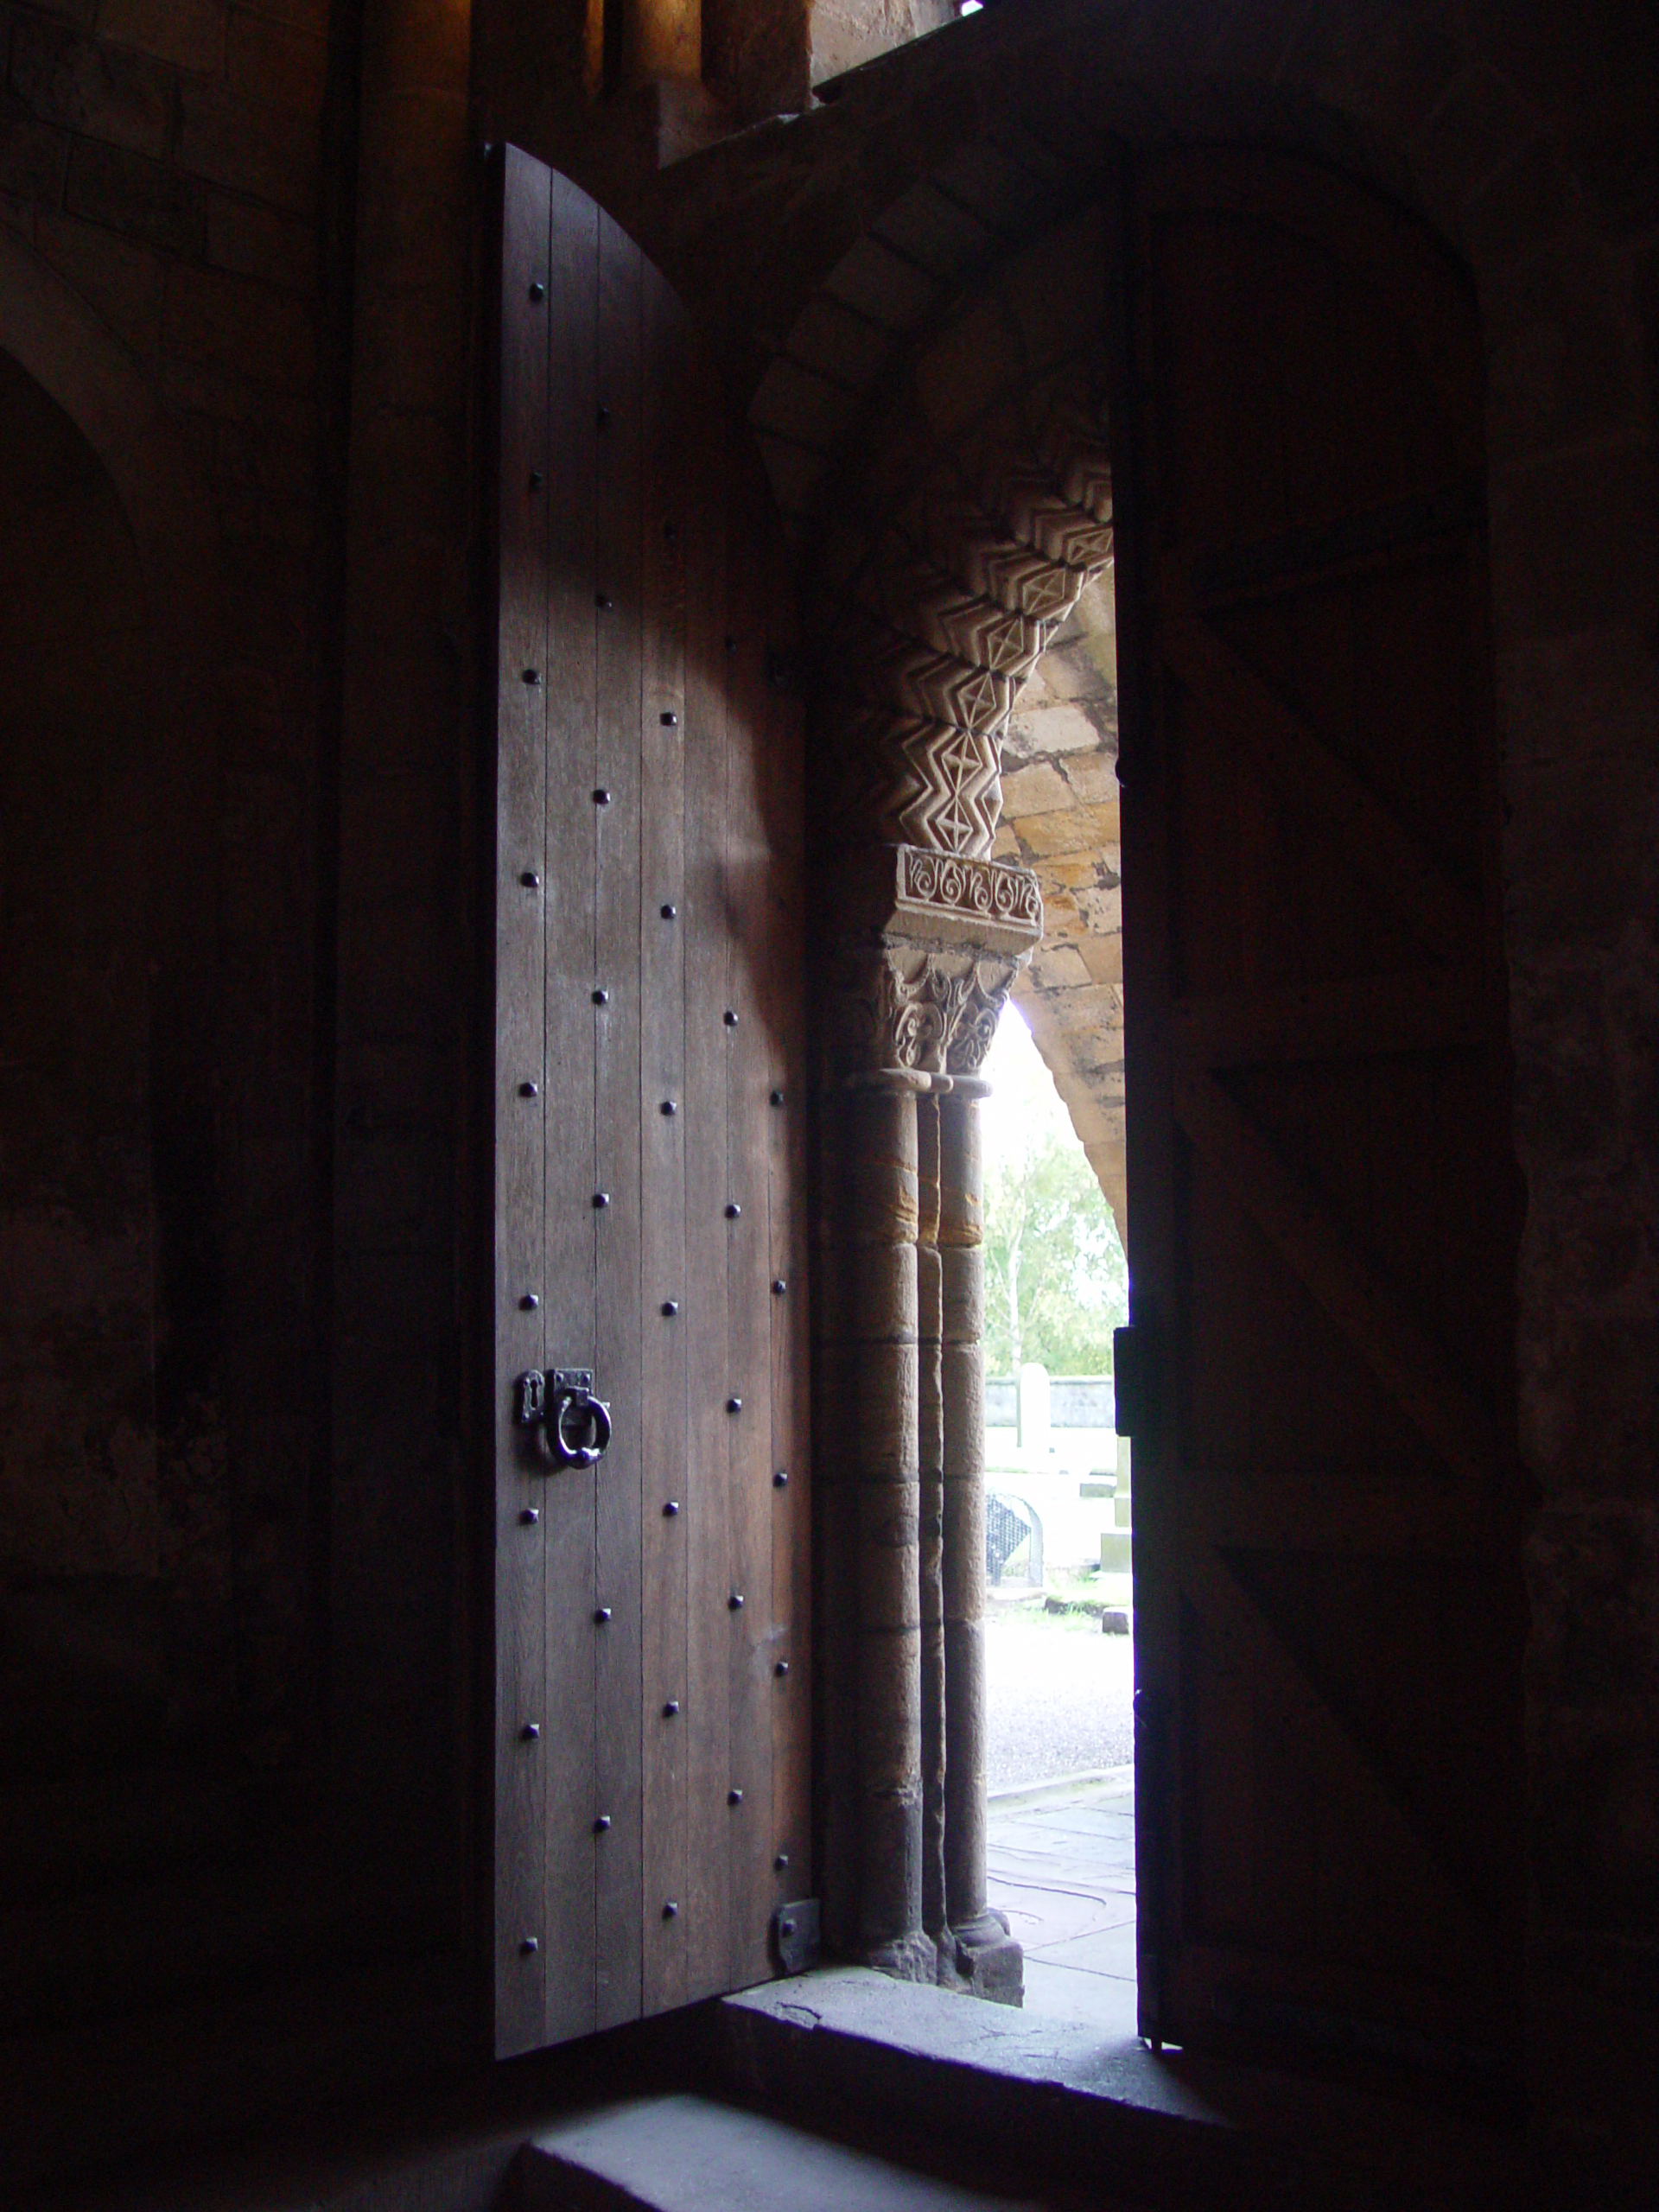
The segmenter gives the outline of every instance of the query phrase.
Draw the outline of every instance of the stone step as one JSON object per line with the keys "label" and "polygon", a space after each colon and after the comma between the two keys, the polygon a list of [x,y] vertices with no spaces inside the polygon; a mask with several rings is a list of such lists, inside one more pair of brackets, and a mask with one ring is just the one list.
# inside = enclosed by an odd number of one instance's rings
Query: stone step
{"label": "stone step", "polygon": [[1097,2208],[1103,2197],[1154,2212],[1510,2212],[1524,2201],[1525,2137],[1515,2129],[1301,2070],[1288,2050],[1287,2072],[1172,2051],[1155,2056],[1131,2035],[896,1981],[858,1967],[829,1967],[719,2000],[723,2088],[810,2127],[849,2113],[880,2139],[950,2145],[969,2175],[1015,2172],[1017,2187],[1047,2202]]}
{"label": "stone step", "polygon": [[576,2116],[535,2134],[515,2161],[515,2212],[599,2212],[599,2208],[650,2208],[650,2212],[1035,2212],[1035,2200],[993,2196],[917,2172],[778,2120],[694,2094],[677,2093],[633,2099]]}

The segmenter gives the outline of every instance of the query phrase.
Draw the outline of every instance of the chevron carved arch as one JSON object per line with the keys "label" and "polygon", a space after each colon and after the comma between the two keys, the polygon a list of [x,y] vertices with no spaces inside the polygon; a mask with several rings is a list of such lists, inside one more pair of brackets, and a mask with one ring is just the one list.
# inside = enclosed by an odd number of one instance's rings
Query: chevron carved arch
{"label": "chevron carved arch", "polygon": [[986,276],[879,393],[856,470],[838,481],[836,509],[825,520],[817,588],[807,594],[815,673],[811,718],[820,775],[836,841],[895,842],[969,858],[990,855],[1000,817],[1001,741],[1023,685],[1085,587],[1112,559],[1112,493],[1101,345],[1104,302],[1078,271],[1100,265],[1090,213]]}

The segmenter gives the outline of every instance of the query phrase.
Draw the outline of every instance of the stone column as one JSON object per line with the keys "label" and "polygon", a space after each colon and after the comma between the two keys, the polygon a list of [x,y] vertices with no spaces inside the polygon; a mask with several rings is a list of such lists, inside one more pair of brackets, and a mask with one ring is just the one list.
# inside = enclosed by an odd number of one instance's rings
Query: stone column
{"label": "stone column", "polygon": [[941,1371],[942,1283],[939,1245],[939,1103],[929,1096],[918,1101],[920,1209],[917,1253],[918,1312],[919,1559],[922,1788],[923,1926],[938,1951],[942,1973],[952,1954],[948,1937],[945,1901],[945,1694],[942,1572],[944,1421]]}
{"label": "stone column", "polygon": [[944,1415],[944,1570],[946,1704],[946,1916],[955,1936],[957,1972],[976,1993],[1018,2005],[1023,1991],[1023,1959],[1004,1917],[988,1904],[986,1875],[985,1507],[983,1185],[978,1101],[987,1086],[976,1076],[961,1076],[940,1101],[940,1251],[943,1281],[943,1392]]}
{"label": "stone column", "polygon": [[842,1409],[852,1432],[858,1617],[855,1667],[859,1901],[857,1955],[861,1961],[904,1980],[933,1980],[936,1950],[922,1925],[921,1650],[918,1542],[919,1474],[917,1236],[918,1220],[917,1097],[926,1081],[897,1070],[868,1075],[852,1092],[848,1163],[853,1402]]}
{"label": "stone column", "polygon": [[[943,1113],[959,1084],[969,1090],[1015,971],[1040,935],[1040,900],[1029,874],[993,863],[883,846],[837,855],[832,886],[836,926],[824,947],[820,1248],[830,1262],[817,1316],[816,1422],[819,1545],[822,1886],[830,1948],[905,1980],[938,1980],[1018,2001],[1020,1956],[983,1898],[982,1665],[951,1672],[950,1624],[956,1617],[977,1635],[983,1580],[982,1384],[957,1385],[964,1509],[974,1526],[956,1541],[970,1580],[950,1604],[947,1493],[952,1461],[950,1385],[941,1365],[950,1335]],[[975,1900],[975,1924],[964,1946],[951,1938],[951,1764],[958,1733],[966,1746],[957,1791],[968,1840],[960,1888]],[[976,1377],[980,1298],[971,1306],[963,1347]]]}

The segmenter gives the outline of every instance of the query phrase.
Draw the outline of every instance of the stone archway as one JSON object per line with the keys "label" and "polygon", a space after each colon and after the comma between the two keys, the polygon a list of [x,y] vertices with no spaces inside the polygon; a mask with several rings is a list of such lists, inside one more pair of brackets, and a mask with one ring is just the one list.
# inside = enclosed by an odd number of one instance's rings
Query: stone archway
{"label": "stone archway", "polygon": [[[1042,933],[1013,984],[1122,1236],[1126,1205],[1110,480],[1103,392],[1103,213],[1085,198],[1084,212],[1042,229],[1033,243],[970,267],[962,297],[876,375],[859,430],[860,461],[814,487],[821,531],[808,598],[817,610],[815,724],[824,782],[843,824],[873,825],[877,836],[1012,864],[1031,874],[1041,895]],[[760,385],[753,415],[775,430],[799,399],[798,350],[836,347],[840,301],[866,281],[861,244],[802,315],[790,357]]]}
{"label": "stone archway", "polygon": [[1114,628],[1110,586],[1111,488],[1103,384],[1100,217],[1089,213],[1008,257],[927,342],[885,394],[877,442],[841,490],[810,595],[818,614],[815,722],[823,772],[847,825],[925,849],[994,858],[1029,870],[1042,894],[1044,930],[1033,962],[1014,984],[1122,1230],[1124,1208]]}
{"label": "stone archway", "polygon": [[73,425],[104,468],[132,541],[150,615],[148,646],[155,697],[150,760],[152,802],[175,855],[189,855],[191,864],[173,867],[153,908],[152,931],[157,969],[157,1049],[168,1070],[163,1096],[176,1103],[181,1122],[169,1144],[180,1161],[181,1206],[195,1210],[207,1202],[213,1108],[210,1066],[199,1047],[214,1023],[219,878],[213,823],[219,757],[222,627],[218,580],[223,571],[218,527],[199,472],[150,383],[90,307],[15,233],[0,229],[0,346]]}
{"label": "stone archway", "polygon": [[[868,1406],[842,1490],[823,1452],[826,1676],[856,1682],[856,1695],[825,1705],[826,1909],[831,1942],[891,1972],[1018,2001],[1021,1957],[986,1896],[984,1835],[982,1214],[978,1072],[1003,1001],[1042,938],[1043,886],[1033,868],[999,856],[1003,743],[1020,691],[1112,555],[1111,478],[1104,405],[1104,254],[1098,210],[1088,208],[998,263],[931,328],[886,387],[825,521],[810,590],[810,722],[825,807],[817,827],[820,897],[829,927],[822,995],[834,1007],[825,1050],[826,1126],[824,1187],[858,1194],[827,1221],[821,1281],[820,1401]],[[1103,803],[1087,820],[1103,840],[1116,817]]]}

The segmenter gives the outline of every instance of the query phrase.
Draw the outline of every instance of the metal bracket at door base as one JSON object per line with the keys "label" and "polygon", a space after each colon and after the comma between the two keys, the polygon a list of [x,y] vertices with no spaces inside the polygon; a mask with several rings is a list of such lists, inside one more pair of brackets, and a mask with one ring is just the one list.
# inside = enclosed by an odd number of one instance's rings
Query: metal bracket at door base
{"label": "metal bracket at door base", "polygon": [[791,1975],[802,1974],[817,1962],[820,1948],[820,1901],[809,1898],[779,1905],[772,1916],[772,1934],[778,1959],[785,1972]]}

